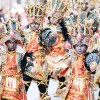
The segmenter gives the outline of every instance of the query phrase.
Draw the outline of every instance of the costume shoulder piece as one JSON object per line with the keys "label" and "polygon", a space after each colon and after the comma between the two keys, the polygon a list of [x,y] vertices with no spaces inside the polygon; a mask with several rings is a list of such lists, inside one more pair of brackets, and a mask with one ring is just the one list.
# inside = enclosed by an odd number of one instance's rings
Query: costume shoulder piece
{"label": "costume shoulder piece", "polygon": [[86,64],[90,66],[91,63],[96,62],[94,63],[98,64],[100,60],[99,56],[95,53],[90,53],[86,58]]}

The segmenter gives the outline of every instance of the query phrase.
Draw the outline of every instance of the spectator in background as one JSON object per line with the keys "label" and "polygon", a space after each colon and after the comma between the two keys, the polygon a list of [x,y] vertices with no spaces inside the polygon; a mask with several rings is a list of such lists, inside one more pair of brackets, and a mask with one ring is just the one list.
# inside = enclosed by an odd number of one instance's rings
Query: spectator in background
{"label": "spectator in background", "polygon": [[6,19],[5,18],[5,14],[3,8],[1,8],[0,11],[0,24],[1,22],[1,16],[5,21]]}

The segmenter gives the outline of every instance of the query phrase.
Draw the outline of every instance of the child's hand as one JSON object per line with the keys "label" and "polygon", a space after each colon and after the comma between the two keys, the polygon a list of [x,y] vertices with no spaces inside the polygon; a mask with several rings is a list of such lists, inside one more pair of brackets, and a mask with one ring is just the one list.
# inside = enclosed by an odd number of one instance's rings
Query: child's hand
{"label": "child's hand", "polygon": [[57,76],[58,72],[59,74],[60,68],[56,68],[52,71],[52,75],[53,77]]}
{"label": "child's hand", "polygon": [[97,64],[96,62],[92,62],[90,65],[90,70],[93,72],[96,70]]}
{"label": "child's hand", "polygon": [[36,69],[32,67],[31,70],[32,75],[36,75]]}

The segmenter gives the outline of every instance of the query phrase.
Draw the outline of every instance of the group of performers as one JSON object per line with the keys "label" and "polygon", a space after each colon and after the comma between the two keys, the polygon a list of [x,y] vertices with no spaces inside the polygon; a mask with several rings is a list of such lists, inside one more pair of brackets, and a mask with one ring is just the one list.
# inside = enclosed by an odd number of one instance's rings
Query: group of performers
{"label": "group of performers", "polygon": [[[52,100],[48,94],[48,87],[50,79],[59,80],[59,85],[56,91],[55,96],[61,96],[63,100],[94,100],[94,96],[93,92],[95,87],[98,86],[100,91],[100,27],[99,24],[100,18],[100,14],[99,10],[95,9],[93,5],[94,1],[91,0],[88,2],[84,0],[41,0],[38,3],[38,0],[34,0],[33,3],[27,0],[26,6],[25,11],[26,9],[27,20],[28,18],[29,23],[26,29],[22,29],[20,22],[18,20],[11,17],[9,20],[5,21],[1,18],[2,22],[0,26],[0,71],[1,75],[0,88],[0,100],[27,100],[26,94],[30,86],[31,81],[33,80],[37,83],[40,94],[39,100]],[[100,100],[100,92],[99,92],[98,96],[98,100]],[[93,7],[88,8],[89,3]]]}

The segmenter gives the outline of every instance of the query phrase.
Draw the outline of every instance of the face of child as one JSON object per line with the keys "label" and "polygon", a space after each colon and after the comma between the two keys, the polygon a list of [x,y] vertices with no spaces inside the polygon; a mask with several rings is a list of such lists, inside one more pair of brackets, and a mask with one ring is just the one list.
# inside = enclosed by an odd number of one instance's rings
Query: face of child
{"label": "face of child", "polygon": [[16,50],[17,45],[17,41],[14,41],[8,40],[6,43],[7,46],[9,51],[12,51]]}
{"label": "face of child", "polygon": [[35,22],[33,23],[31,23],[30,26],[33,31],[35,31],[39,29],[40,24]]}
{"label": "face of child", "polygon": [[58,23],[58,19],[54,17],[51,17],[50,19],[50,23],[56,25]]}
{"label": "face of child", "polygon": [[82,54],[86,52],[87,48],[88,47],[84,44],[79,44],[81,45],[76,45],[75,48],[77,54]]}
{"label": "face of child", "polygon": [[86,11],[87,9],[87,4],[85,3],[81,3],[81,9],[82,11]]}
{"label": "face of child", "polygon": [[54,24],[54,25],[58,24],[60,19],[61,19],[63,13],[61,12],[55,12],[52,16],[51,18],[50,16],[50,23]]}

